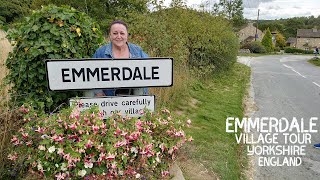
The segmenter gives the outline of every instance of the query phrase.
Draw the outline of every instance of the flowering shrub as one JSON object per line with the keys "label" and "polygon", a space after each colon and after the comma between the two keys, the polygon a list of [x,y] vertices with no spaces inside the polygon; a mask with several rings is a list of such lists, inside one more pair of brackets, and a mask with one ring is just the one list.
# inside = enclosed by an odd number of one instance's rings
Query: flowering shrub
{"label": "flowering shrub", "polygon": [[[192,141],[192,137],[187,138],[182,128],[185,124],[179,120],[173,118],[168,110],[163,110],[157,113],[146,112],[141,118],[135,118],[123,117],[118,114],[116,114],[104,121],[103,116],[96,107],[90,109],[82,112],[75,108],[67,108],[56,114],[37,114],[31,107],[23,106],[19,109],[25,114],[23,119],[26,123],[11,140],[14,150],[7,158],[17,163],[22,161],[27,165],[32,168],[32,172],[42,176],[60,179],[85,177],[89,179],[118,179],[131,177],[140,178],[165,177],[169,175],[168,169],[170,161],[175,158],[177,150],[187,141]],[[185,125],[189,125],[191,121],[187,120]]]}

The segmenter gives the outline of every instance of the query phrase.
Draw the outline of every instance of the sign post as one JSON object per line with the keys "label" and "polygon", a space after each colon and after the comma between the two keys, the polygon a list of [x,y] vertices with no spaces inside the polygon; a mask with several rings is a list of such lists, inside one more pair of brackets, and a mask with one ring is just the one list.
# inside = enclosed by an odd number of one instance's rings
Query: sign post
{"label": "sign post", "polygon": [[[173,58],[141,58],[139,59],[76,59],[72,60],[68,59],[64,60],[47,60],[45,61],[47,73],[48,85],[49,90],[53,91],[70,90],[85,90],[96,89],[119,88],[161,87],[173,86]],[[145,96],[123,96],[101,97],[90,98],[70,99],[70,105],[75,104],[81,111],[89,108],[94,105],[99,106],[99,110],[103,113],[104,119],[110,116],[114,113],[119,113],[124,116],[134,117],[138,117],[142,115],[145,108],[153,112],[155,108],[155,96]]]}

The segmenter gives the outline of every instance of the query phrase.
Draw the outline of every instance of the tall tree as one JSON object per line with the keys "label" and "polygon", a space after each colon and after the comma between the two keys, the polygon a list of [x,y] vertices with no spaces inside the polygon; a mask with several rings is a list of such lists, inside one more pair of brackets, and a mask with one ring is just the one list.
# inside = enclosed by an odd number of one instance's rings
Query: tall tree
{"label": "tall tree", "polygon": [[284,37],[279,31],[276,35],[276,46],[281,48],[282,49],[286,46],[286,42]]}
{"label": "tall tree", "polygon": [[271,52],[273,50],[272,35],[268,27],[266,31],[266,32],[264,36],[265,37],[263,37],[261,42],[263,46],[264,46],[267,51],[267,52]]}
{"label": "tall tree", "polygon": [[220,0],[219,3],[215,3],[213,7],[212,14],[225,16],[227,19],[233,22],[234,26],[238,27],[239,26],[243,25],[245,22],[243,15],[243,1],[241,0]]}

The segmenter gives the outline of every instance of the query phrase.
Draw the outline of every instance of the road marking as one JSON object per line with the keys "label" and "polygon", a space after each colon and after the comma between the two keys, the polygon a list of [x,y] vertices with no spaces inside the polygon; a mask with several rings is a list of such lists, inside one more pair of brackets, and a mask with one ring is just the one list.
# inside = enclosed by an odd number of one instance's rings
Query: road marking
{"label": "road marking", "polygon": [[282,65],[286,67],[288,67],[286,68],[292,69],[292,67],[285,64]]}
{"label": "road marking", "polygon": [[304,78],[306,78],[306,77],[297,71],[292,67],[285,64],[282,65],[290,69],[299,75]]}
{"label": "road marking", "polygon": [[304,78],[306,78],[306,77],[295,70],[294,69],[290,69],[295,72],[299,75]]}
{"label": "road marking", "polygon": [[320,85],[315,82],[312,83],[314,84],[319,87],[320,87]]}

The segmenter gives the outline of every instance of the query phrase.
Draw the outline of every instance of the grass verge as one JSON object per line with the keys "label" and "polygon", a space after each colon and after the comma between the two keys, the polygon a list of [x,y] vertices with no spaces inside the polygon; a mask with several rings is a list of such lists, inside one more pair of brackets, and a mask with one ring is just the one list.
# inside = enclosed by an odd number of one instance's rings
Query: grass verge
{"label": "grass verge", "polygon": [[243,100],[246,93],[250,76],[250,68],[237,62],[230,71],[215,76],[203,82],[197,82],[192,85],[191,92],[192,99],[188,107],[183,110],[189,115],[192,120],[192,126],[188,129],[186,129],[186,133],[192,136],[194,140],[192,144],[185,146],[180,157],[178,162],[186,179],[205,179],[210,177],[210,179],[244,179],[244,167],[246,167],[246,160],[243,147],[237,144],[234,135],[225,132],[225,121],[227,117],[243,117]]}
{"label": "grass verge", "polygon": [[315,58],[308,60],[308,62],[316,66],[320,66],[320,59],[313,59]]}

